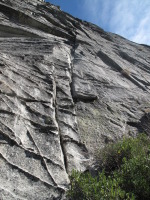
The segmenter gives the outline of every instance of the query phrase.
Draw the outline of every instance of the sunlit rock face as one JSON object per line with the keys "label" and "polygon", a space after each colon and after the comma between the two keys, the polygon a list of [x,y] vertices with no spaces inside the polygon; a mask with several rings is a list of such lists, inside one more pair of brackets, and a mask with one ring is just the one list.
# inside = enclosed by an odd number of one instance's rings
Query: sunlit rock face
{"label": "sunlit rock face", "polygon": [[73,169],[85,171],[95,150],[104,146],[108,143],[129,135],[133,136],[139,131],[144,131],[150,134],[149,128],[150,96],[150,47],[133,43],[117,35],[105,32],[95,25],[77,19],[61,11],[59,7],[54,6],[41,0],[0,0],[0,165],[0,199],[7,200],[20,200],[24,199],[35,200],[51,200],[64,199],[65,193],[69,184],[69,180],[68,176]]}

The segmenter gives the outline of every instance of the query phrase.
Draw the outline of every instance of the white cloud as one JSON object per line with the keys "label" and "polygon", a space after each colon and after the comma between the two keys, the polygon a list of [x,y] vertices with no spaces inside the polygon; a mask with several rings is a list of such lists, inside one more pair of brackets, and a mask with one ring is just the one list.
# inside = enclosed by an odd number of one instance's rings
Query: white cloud
{"label": "white cloud", "polygon": [[139,42],[143,44],[149,44],[150,46],[150,25],[149,27],[150,21],[150,17],[147,16],[141,20],[138,26],[136,31],[135,32],[135,33],[130,39],[135,42],[139,43]]}
{"label": "white cloud", "polygon": [[94,23],[98,24],[100,26],[106,30],[112,32],[116,33],[125,37],[135,42],[140,43],[150,44],[150,0],[104,0],[84,0],[83,7],[84,7],[84,11],[89,17],[88,19]]}

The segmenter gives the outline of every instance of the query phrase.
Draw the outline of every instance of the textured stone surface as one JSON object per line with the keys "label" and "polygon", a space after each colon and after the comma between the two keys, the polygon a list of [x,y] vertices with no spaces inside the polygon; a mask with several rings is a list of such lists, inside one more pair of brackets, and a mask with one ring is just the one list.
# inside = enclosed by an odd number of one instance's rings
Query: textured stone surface
{"label": "textured stone surface", "polygon": [[90,161],[89,155],[92,155],[96,148],[102,147],[109,142],[114,141],[126,135],[135,135],[138,131],[143,129],[149,133],[150,89],[150,47],[133,43],[117,35],[111,33],[107,33],[95,25],[79,20],[63,12],[57,7],[42,1],[34,0],[0,0],[0,161],[1,165],[0,170],[0,199],[6,200],[17,199],[43,200],[50,199],[63,199],[64,195],[69,183],[68,174],[74,169],[84,171]]}

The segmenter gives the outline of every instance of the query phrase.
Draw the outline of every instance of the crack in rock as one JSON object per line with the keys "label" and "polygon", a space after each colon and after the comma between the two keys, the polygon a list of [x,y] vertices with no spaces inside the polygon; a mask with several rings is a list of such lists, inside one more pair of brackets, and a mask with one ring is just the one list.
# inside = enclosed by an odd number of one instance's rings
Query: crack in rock
{"label": "crack in rock", "polygon": [[60,8],[42,0],[0,0],[0,165],[0,199],[7,200],[15,199],[20,200],[24,199],[31,200],[63,200],[65,197],[65,193],[69,186],[69,175],[73,169],[81,171],[85,171],[90,163],[92,156],[97,148],[101,148],[110,142],[120,139],[125,136],[135,136],[141,129],[149,134],[150,86],[149,76],[150,72],[150,64],[149,47],[145,45],[140,45],[129,41],[115,34],[108,33],[95,25],[76,18],[60,10]]}

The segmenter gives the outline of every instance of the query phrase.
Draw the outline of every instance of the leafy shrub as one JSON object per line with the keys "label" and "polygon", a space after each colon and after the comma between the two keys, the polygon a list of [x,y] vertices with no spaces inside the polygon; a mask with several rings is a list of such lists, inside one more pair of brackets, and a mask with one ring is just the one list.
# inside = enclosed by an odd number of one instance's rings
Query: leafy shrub
{"label": "leafy shrub", "polygon": [[145,134],[141,134],[136,138],[127,138],[115,144],[109,145],[102,150],[98,151],[95,156],[96,162],[99,166],[100,171],[98,176],[92,177],[90,173],[82,173],[73,171],[71,177],[71,188],[68,192],[68,197],[73,200],[119,200],[135,200],[150,200],[150,140]]}
{"label": "leafy shrub", "polygon": [[108,172],[108,174],[115,170],[120,168],[120,167],[123,162],[123,158],[126,157],[127,159],[131,158],[131,154],[133,143],[134,138],[128,138],[115,144],[110,144],[105,147],[106,148],[101,149],[95,153],[95,157],[96,163],[99,167],[99,171],[100,170],[104,169],[107,174]]}
{"label": "leafy shrub", "polygon": [[125,138],[121,141],[120,141],[115,144],[110,144],[108,145],[104,148],[100,150],[95,153],[95,158],[96,162],[99,166],[99,168],[105,169],[105,171],[109,173],[115,170],[120,168],[120,167],[123,163],[125,158],[128,160],[138,155],[147,155],[147,152],[149,152],[150,139],[144,134],[140,134],[137,138]]}
{"label": "leafy shrub", "polygon": [[129,159],[128,160],[125,156],[123,159],[123,164],[121,165],[119,170],[114,172],[115,177],[118,178],[119,185],[126,191],[128,192],[132,192],[136,195],[136,199],[141,200],[149,200],[150,198],[150,142],[149,138],[144,135],[142,135],[137,138],[132,140],[131,154],[131,158]]}
{"label": "leafy shrub", "polygon": [[107,177],[104,172],[104,171],[101,173],[99,173],[98,177],[92,177],[90,173],[82,174],[78,172],[74,171],[73,172],[70,178],[71,180],[71,188],[68,193],[68,197],[69,196],[71,200],[111,200],[115,199],[122,200],[133,200],[135,199],[133,194],[126,193],[125,191],[121,189],[118,183],[118,178],[113,178],[110,176]]}

